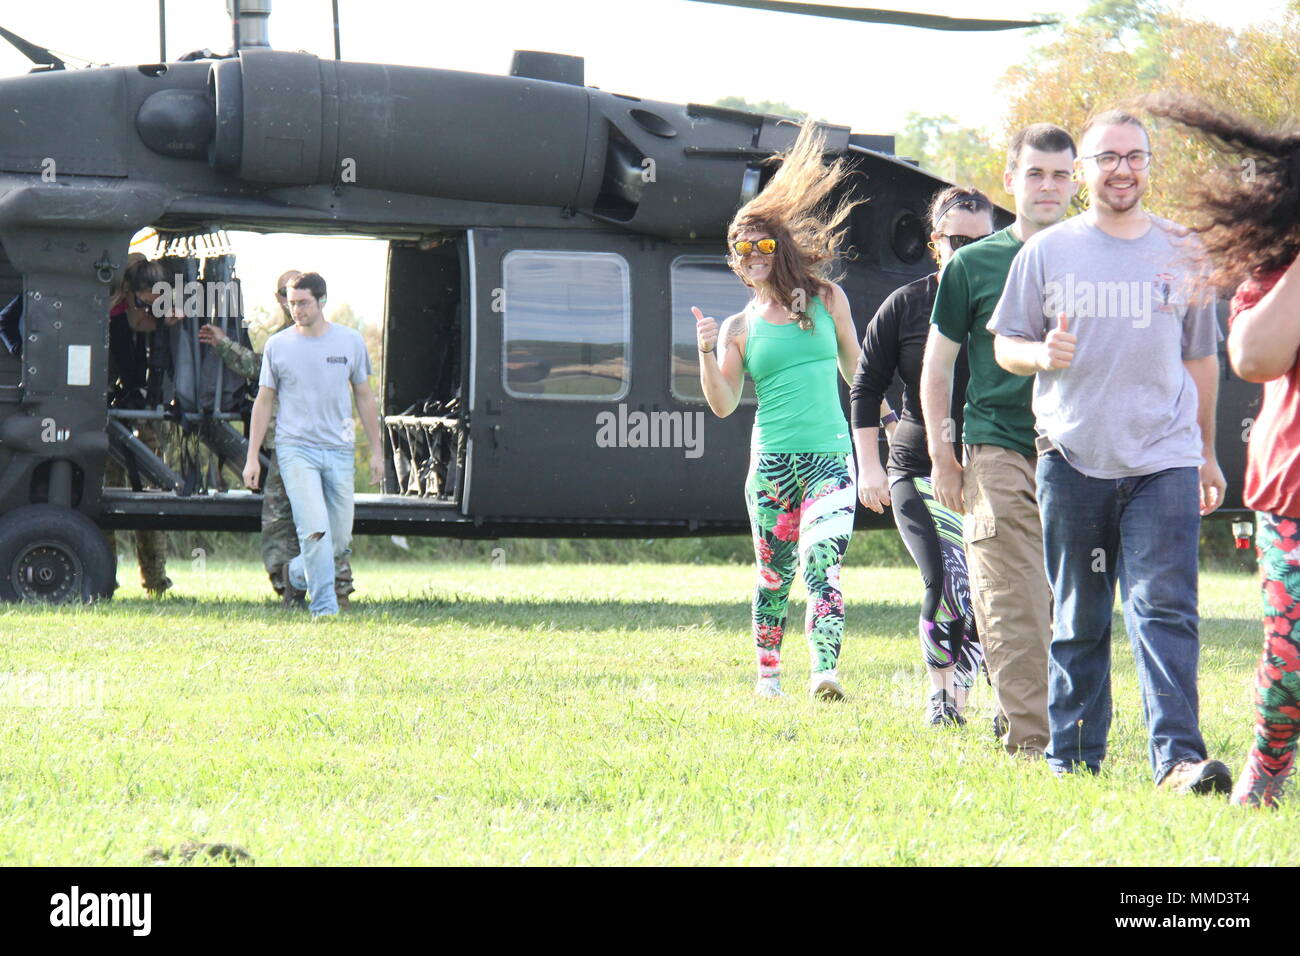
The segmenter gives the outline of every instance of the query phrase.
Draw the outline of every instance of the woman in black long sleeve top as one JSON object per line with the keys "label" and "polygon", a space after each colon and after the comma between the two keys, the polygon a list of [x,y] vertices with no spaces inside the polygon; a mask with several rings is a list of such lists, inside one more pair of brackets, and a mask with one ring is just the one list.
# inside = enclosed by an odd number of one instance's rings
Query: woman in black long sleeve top
{"label": "woman in black long sleeve top", "polygon": [[[974,626],[962,536],[962,518],[934,500],[929,478],[931,469],[920,392],[921,368],[938,281],[938,272],[899,288],[886,299],[868,325],[851,393],[852,426],[857,457],[859,497],[864,506],[880,513],[891,504],[895,522],[922,575],[925,591],[918,628],[933,692],[929,699],[928,720],[932,725],[961,724],[966,695],[978,672],[983,657]],[[956,249],[993,232],[992,204],[979,190],[951,187],[939,193],[931,203],[931,244],[941,270]],[[903,383],[902,410],[891,439],[887,467],[881,468],[878,447],[881,402],[896,373]],[[961,429],[950,422],[941,423],[957,441]]]}

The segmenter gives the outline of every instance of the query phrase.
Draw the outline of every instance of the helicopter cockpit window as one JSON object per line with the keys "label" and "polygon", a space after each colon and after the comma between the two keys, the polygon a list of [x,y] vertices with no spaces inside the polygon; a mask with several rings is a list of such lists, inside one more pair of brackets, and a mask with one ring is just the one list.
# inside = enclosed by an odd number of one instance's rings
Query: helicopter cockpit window
{"label": "helicopter cockpit window", "polygon": [[504,260],[504,338],[503,379],[506,392],[515,397],[572,400],[616,400],[626,396],[629,385],[630,293],[628,265],[619,254],[600,252],[516,251],[509,253]]}
{"label": "helicopter cockpit window", "polygon": [[[749,298],[749,292],[727,265],[724,256],[684,255],[674,259],[671,265],[672,348],[671,394],[680,401],[698,403],[705,401],[701,387],[694,318],[691,307],[698,307],[705,315],[714,317],[720,324],[726,318],[743,310]],[[741,403],[754,403],[756,398],[752,382],[746,375]]]}

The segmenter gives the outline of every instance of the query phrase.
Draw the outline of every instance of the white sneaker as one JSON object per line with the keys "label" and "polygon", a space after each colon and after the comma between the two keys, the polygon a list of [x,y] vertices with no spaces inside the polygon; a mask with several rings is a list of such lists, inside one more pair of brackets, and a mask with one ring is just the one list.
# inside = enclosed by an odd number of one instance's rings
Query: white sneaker
{"label": "white sneaker", "polygon": [[811,697],[824,700],[842,700],[846,695],[840,682],[837,668],[813,673],[810,680],[809,692]]}
{"label": "white sneaker", "polygon": [[755,686],[755,692],[757,696],[764,698],[778,698],[784,696],[780,686],[779,677],[760,677]]}

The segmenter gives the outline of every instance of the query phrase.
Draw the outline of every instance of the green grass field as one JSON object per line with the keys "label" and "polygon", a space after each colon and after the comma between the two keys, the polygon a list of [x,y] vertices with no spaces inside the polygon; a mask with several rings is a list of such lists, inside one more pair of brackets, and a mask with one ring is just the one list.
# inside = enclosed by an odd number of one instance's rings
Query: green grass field
{"label": "green grass field", "polygon": [[[1150,782],[1131,652],[1117,647],[1111,757],[1102,777],[1055,780],[1045,767],[1006,758],[990,737],[987,688],[978,696],[971,726],[937,731],[921,724],[925,691],[914,629],[920,581],[914,569],[846,568],[847,636],[841,669],[851,700],[816,704],[801,693],[809,664],[798,626],[786,649],[786,700],[753,698],[753,654],[747,634],[750,569],[735,566],[625,565],[360,564],[354,609],[340,620],[317,624],[273,606],[259,566],[173,563],[174,595],[154,602],[130,585],[110,605],[88,608],[5,607],[0,672],[0,863],[140,866],[148,849],[198,841],[238,843],[259,864],[663,864],[1290,865],[1300,849],[1300,800],[1272,815],[1228,807],[1223,800],[1157,793]],[[1250,682],[1261,636],[1254,579],[1242,574],[1206,573],[1202,579],[1202,723],[1210,751],[1238,772],[1251,737]]]}

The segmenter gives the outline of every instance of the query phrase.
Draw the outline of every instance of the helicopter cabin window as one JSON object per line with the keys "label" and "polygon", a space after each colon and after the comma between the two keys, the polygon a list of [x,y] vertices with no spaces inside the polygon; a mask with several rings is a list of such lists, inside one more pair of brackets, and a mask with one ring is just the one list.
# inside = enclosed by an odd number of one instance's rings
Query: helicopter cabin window
{"label": "helicopter cabin window", "polygon": [[630,291],[628,264],[619,254],[601,252],[512,251],[504,258],[504,335],[503,382],[506,392],[514,397],[566,400],[616,400],[626,396],[629,385]]}
{"label": "helicopter cabin window", "polygon": [[[728,317],[742,311],[748,302],[749,291],[728,266],[724,257],[705,255],[683,255],[674,259],[671,265],[672,348],[671,394],[680,401],[700,404],[705,401],[701,386],[694,317],[691,308],[698,307],[705,315],[714,317],[719,325]],[[751,404],[757,401],[752,381],[745,376],[741,402]]]}

